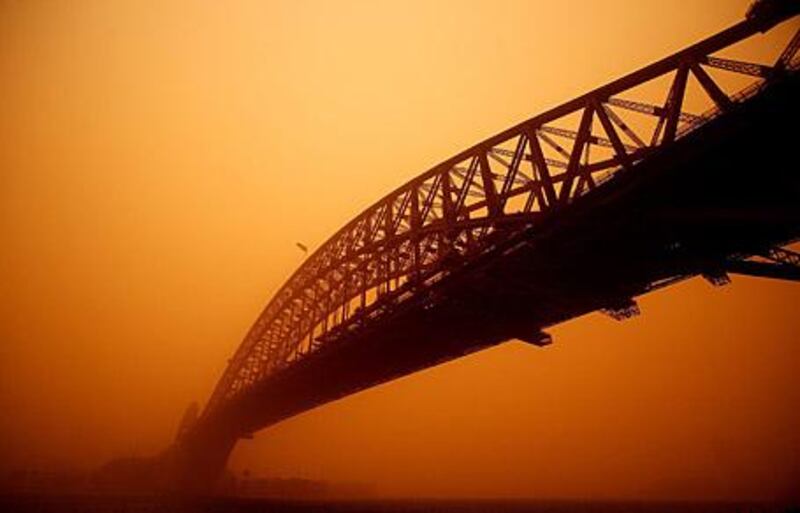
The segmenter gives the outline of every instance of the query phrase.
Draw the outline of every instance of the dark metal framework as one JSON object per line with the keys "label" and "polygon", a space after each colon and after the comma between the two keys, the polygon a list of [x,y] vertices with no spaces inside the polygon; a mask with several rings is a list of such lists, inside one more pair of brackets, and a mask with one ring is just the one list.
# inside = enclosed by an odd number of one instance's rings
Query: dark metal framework
{"label": "dark metal framework", "polygon": [[[512,127],[452,157],[388,194],[338,231],[303,263],[266,306],[231,360],[209,403],[206,413],[278,371],[336,341],[338,337],[381,317],[414,295],[446,277],[453,264],[475,258],[539,219],[578,200],[582,195],[633,169],[634,165],[708,122],[758,94],[772,79],[800,68],[800,30],[769,65],[726,59],[715,54],[797,13],[796,3],[788,2],[788,11],[754,16],[693,46]],[[776,250],[764,256],[788,269],[791,258],[796,268],[798,255]],[[633,303],[609,311],[622,318],[638,312]],[[732,273],[752,270],[750,263],[733,263]],[[739,85],[735,94],[728,93],[732,83]]]}

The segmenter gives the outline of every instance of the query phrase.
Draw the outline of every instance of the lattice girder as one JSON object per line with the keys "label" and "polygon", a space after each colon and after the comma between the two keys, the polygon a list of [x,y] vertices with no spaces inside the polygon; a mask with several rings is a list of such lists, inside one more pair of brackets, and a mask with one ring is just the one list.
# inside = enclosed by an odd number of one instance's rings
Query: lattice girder
{"label": "lattice girder", "polygon": [[[680,52],[514,126],[454,156],[401,186],[361,213],[316,250],[284,284],[257,319],[230,362],[211,399],[207,411],[281,369],[319,350],[348,329],[377,319],[438,280],[445,278],[453,262],[470,260],[504,238],[569,205],[623,172],[635,172],[636,164],[759,93],[775,76],[796,71],[797,36],[777,54],[773,66],[725,59],[714,54],[773,25],[781,20],[751,18]],[[728,94],[714,73],[720,71],[750,78],[749,85],[735,94]],[[687,89],[693,82],[705,96],[706,110],[695,114],[686,110]],[[643,84],[662,84],[658,93],[650,93],[648,102],[636,97]]]}

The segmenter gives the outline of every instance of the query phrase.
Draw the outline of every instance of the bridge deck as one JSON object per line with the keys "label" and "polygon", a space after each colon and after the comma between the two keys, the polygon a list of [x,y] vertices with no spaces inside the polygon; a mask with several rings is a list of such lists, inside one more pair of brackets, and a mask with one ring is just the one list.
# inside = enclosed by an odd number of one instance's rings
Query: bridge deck
{"label": "bridge deck", "polygon": [[596,310],[617,307],[667,281],[721,269],[729,255],[749,255],[800,237],[800,174],[791,161],[796,135],[782,128],[800,120],[799,78],[795,75],[728,118],[711,124],[668,150],[638,165],[641,169],[595,190],[563,211],[541,219],[531,230],[513,237],[482,258],[452,270],[447,279],[421,293],[378,322],[352,332],[309,357],[261,382],[252,392],[228,404],[224,416],[233,420],[241,436],[325,402],[512,338],[531,338],[547,327]]}
{"label": "bridge deck", "polygon": [[[545,328],[598,309],[623,317],[635,311],[634,297],[696,274],[721,275],[730,259],[741,259],[800,237],[800,175],[792,164],[797,122],[800,117],[800,76],[793,66],[798,35],[772,68],[710,58],[707,53],[776,23],[748,21],[627,77],[640,81],[673,71],[664,108],[608,97],[624,85],[620,80],[561,107],[581,119],[573,132],[535,118],[462,153],[389,195],[335,236],[306,263],[268,306],[234,358],[206,411],[179,441],[172,455],[183,472],[192,468],[194,482],[207,482],[220,470],[237,439],[303,411],[369,387],[513,338],[546,344]],[[738,97],[728,97],[698,65],[716,63],[762,78]],[[706,116],[691,116],[681,109],[687,79],[692,74],[715,104]],[[608,106],[644,112],[657,118],[654,137],[648,146]],[[521,211],[506,209],[516,195],[527,198]],[[593,161],[587,156],[592,145],[605,148],[607,153]],[[526,160],[530,166],[528,179],[517,182]],[[564,159],[560,174],[553,172],[559,153]],[[572,140],[561,148],[551,135]],[[490,157],[503,164],[501,172],[488,163]],[[434,257],[426,261],[423,249],[433,247]],[[348,307],[360,297],[360,307],[351,312]],[[548,157],[540,148],[541,143],[551,146]],[[440,212],[426,224],[425,215]]]}

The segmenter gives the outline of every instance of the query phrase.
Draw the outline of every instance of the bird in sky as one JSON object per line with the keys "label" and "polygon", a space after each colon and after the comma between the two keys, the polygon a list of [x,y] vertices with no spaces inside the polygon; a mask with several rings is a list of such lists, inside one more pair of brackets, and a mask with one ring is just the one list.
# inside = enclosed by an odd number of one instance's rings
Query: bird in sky
{"label": "bird in sky", "polygon": [[308,253],[308,247],[305,245],[299,242],[296,242],[296,246],[302,251],[305,253]]}

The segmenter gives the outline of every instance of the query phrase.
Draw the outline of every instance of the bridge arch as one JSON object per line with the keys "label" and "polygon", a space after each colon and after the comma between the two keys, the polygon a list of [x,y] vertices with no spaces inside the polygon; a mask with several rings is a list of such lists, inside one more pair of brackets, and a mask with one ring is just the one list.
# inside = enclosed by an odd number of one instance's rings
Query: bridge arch
{"label": "bridge arch", "polygon": [[[798,69],[797,53],[800,39],[797,35],[769,66],[721,58],[714,54],[773,25],[797,12],[797,3],[784,2],[781,9],[754,9],[745,21],[675,54],[516,125],[481,142],[439,164],[386,195],[339,230],[307,258],[269,302],[241,343],[216,387],[203,415],[208,416],[229,400],[247,393],[257,384],[399,308],[407,300],[418,297],[452,272],[532,228],[586,195],[596,194],[621,175],[634,171],[638,164],[668,149],[674,143],[759,94],[770,82]],[[730,95],[708,70],[723,70],[751,80],[748,86]],[[707,109],[692,114],[687,107],[693,100],[688,92],[693,81]],[[647,86],[655,102],[640,100],[637,91]]]}

